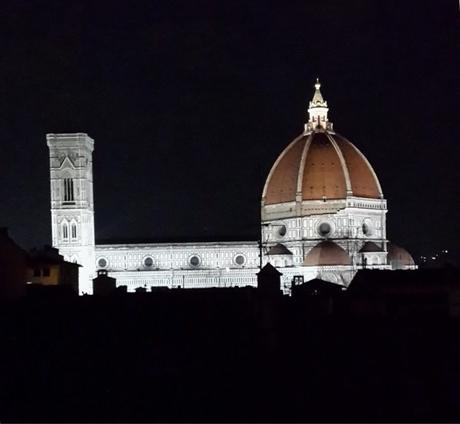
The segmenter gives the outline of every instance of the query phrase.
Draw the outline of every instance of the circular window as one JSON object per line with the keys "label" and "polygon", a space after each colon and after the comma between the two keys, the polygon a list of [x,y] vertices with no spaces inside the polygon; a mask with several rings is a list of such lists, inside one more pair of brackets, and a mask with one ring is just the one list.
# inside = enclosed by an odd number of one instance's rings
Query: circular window
{"label": "circular window", "polygon": [[284,225],[282,225],[278,227],[278,236],[280,237],[284,237],[286,234],[286,226]]}
{"label": "circular window", "polygon": [[369,220],[365,220],[362,225],[362,230],[364,235],[369,236],[373,235],[372,234],[372,228],[371,223]]}
{"label": "circular window", "polygon": [[234,260],[235,264],[239,265],[240,266],[244,265],[246,261],[246,258],[242,255],[240,254],[236,256]]}
{"label": "circular window", "polygon": [[195,255],[191,257],[190,256],[189,262],[193,267],[197,267],[199,266],[201,261],[199,257]]}
{"label": "circular window", "polygon": [[105,258],[101,258],[99,259],[98,260],[98,267],[101,268],[106,268],[108,263],[107,264],[107,260]]}
{"label": "circular window", "polygon": [[144,257],[144,262],[143,262],[145,267],[152,267],[153,265],[153,259],[150,257],[146,257],[145,259]]}
{"label": "circular window", "polygon": [[328,236],[331,232],[331,226],[329,223],[323,222],[325,223],[321,223],[318,228],[318,233],[323,237],[324,237]]}

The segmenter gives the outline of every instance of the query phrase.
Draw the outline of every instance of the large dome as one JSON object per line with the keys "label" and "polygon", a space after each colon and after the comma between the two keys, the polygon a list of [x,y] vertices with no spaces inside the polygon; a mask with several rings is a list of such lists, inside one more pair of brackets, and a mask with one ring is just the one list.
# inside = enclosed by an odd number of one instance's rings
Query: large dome
{"label": "large dome", "polygon": [[310,120],[306,125],[305,132],[289,144],[275,162],[266,181],[262,197],[265,205],[299,201],[343,199],[352,196],[375,199],[382,199],[383,195],[380,184],[374,171],[364,155],[349,141],[332,130],[332,125],[327,118],[328,107],[319,90],[320,84],[317,82],[315,94],[309,108]]}

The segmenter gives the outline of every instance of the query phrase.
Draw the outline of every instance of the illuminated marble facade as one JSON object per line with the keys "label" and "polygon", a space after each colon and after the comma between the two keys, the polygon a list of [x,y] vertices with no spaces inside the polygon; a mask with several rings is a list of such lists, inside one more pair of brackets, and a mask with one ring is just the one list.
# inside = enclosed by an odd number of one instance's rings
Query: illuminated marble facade
{"label": "illuminated marble facade", "polygon": [[[332,124],[328,119],[329,108],[320,91],[320,85],[317,81],[314,96],[308,107],[309,118],[302,134],[283,151],[273,166],[263,190],[261,208],[261,231],[263,247],[262,263],[272,262],[283,274],[282,279],[283,289],[288,293],[293,276],[303,276],[305,281],[318,277],[347,287],[358,269],[365,267],[384,269],[395,269],[391,258],[387,257],[388,247],[386,224],[387,205],[376,175],[364,156],[354,145],[334,132]],[[256,274],[259,269],[259,245],[257,241],[225,242],[123,244],[95,245],[92,169],[92,156],[94,141],[84,133],[69,134],[47,134],[50,157],[52,242],[67,259],[81,264],[80,292],[92,293],[91,279],[95,276],[97,269],[106,269],[117,281],[117,285],[126,285],[130,291],[138,287],[223,287],[256,285]],[[398,265],[399,270],[416,268],[412,260]]]}

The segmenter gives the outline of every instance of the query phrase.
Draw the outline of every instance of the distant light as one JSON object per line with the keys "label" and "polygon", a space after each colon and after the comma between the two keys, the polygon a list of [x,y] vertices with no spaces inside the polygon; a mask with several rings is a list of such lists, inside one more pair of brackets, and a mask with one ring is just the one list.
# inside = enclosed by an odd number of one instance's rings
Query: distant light
{"label": "distant light", "polygon": [[448,253],[448,250],[444,250],[444,253]]}
{"label": "distant light", "polygon": [[431,260],[432,258],[432,260],[436,260],[436,256],[432,256]]}

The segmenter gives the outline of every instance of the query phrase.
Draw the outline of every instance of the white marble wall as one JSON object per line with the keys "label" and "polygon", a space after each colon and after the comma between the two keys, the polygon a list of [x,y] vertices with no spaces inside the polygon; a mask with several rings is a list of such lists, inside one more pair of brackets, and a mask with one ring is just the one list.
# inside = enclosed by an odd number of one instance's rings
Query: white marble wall
{"label": "white marble wall", "polygon": [[257,242],[219,242],[215,243],[182,243],[132,244],[96,245],[96,265],[98,269],[103,268],[113,271],[132,271],[177,270],[196,270],[229,268],[234,269],[257,268],[259,264],[259,250]]}
{"label": "white marble wall", "polygon": [[[259,269],[259,248],[257,242],[222,242],[218,243],[137,244],[133,245],[96,245],[96,268],[109,270],[109,275],[117,279],[117,286],[126,285],[129,291],[133,291],[139,287],[163,287],[176,288],[233,287],[256,286]],[[269,257],[265,255],[263,259],[263,265],[269,262],[278,267],[282,275],[281,279],[284,292],[289,293],[293,277],[301,275],[306,282],[316,277],[347,286],[357,270],[357,266],[306,267],[301,264],[296,266],[288,255],[280,255]],[[195,256],[201,260],[196,266],[192,260]],[[237,257],[244,257],[244,263],[238,263]]]}
{"label": "white marble wall", "polygon": [[[146,271],[109,271],[109,275],[117,280],[117,286],[126,285],[129,291],[133,291],[140,286],[148,290],[152,287],[185,288],[234,287],[257,286],[257,274],[260,268],[220,268],[218,269],[195,269]],[[289,294],[294,276],[302,276],[305,282],[315,278],[321,278],[347,287],[358,269],[351,267],[329,266],[327,267],[294,267],[278,268],[281,273],[281,288],[285,294]]]}

